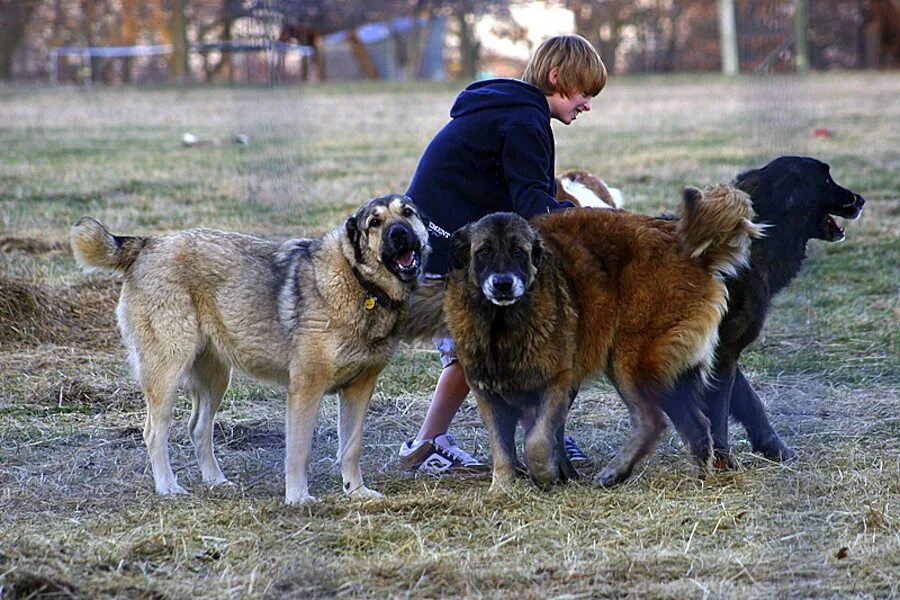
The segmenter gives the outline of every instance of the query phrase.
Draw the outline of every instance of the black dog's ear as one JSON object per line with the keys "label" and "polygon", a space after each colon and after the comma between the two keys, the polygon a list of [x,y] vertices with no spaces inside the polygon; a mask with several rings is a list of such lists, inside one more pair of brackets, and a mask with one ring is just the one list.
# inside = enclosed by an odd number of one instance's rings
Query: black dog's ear
{"label": "black dog's ear", "polygon": [[758,186],[758,181],[761,175],[761,169],[752,169],[739,173],[732,183],[733,186],[751,195],[752,197]]}
{"label": "black dog's ear", "polygon": [[467,226],[454,231],[450,241],[449,261],[451,270],[462,269],[467,269],[470,257],[470,236],[469,227]]}

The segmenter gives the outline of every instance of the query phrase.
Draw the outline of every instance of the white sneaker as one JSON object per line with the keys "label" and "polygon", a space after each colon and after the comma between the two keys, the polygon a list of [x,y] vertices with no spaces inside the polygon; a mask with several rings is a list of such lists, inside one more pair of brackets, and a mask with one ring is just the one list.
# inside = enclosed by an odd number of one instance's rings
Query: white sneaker
{"label": "white sneaker", "polygon": [[452,435],[446,433],[429,440],[408,440],[402,445],[399,453],[403,466],[408,469],[435,475],[447,473],[479,474],[490,472],[490,467],[474,458],[459,447]]}

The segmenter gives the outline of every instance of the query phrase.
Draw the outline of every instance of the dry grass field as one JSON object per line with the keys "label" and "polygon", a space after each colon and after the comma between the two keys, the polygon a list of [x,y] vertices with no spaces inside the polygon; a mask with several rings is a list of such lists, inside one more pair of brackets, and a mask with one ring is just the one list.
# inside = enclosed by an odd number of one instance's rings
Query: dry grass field
{"label": "dry grass field", "polygon": [[[117,233],[149,234],[200,225],[280,238],[320,235],[372,196],[405,189],[422,148],[446,119],[457,85],[327,85],[290,88],[132,89],[0,89],[0,598],[311,598],[315,597],[660,598],[887,598],[900,596],[900,175],[900,79],[894,74],[841,73],[800,78],[696,77],[613,78],[587,115],[568,128],[557,124],[558,168],[580,167],[599,174],[624,192],[629,210],[651,213],[675,207],[681,186],[725,181],[780,154],[808,154],[829,162],[836,180],[867,197],[867,207],[842,244],[811,242],[804,272],[775,302],[765,334],[745,353],[744,368],[764,399],[776,428],[800,455],[788,464],[774,464],[750,453],[743,431],[735,427],[732,440],[743,469],[700,478],[679,438],[670,433],[626,485],[606,491],[582,481],[544,493],[523,482],[511,495],[488,495],[489,479],[412,477],[397,465],[398,446],[421,424],[439,368],[437,355],[427,347],[404,347],[380,379],[365,427],[363,467],[368,483],[386,496],[368,503],[343,497],[335,459],[336,400],[326,397],[317,424],[310,478],[316,504],[289,508],[282,503],[285,392],[236,375],[214,430],[220,461],[233,486],[205,489],[186,430],[189,402],[179,401],[171,444],[173,465],[190,496],[155,497],[141,432],[145,412],[115,326],[116,280],[81,274],[67,249],[67,229],[80,215],[95,215]],[[614,454],[628,431],[626,411],[605,380],[586,386],[571,413],[569,429],[599,467]],[[471,401],[453,424],[464,447],[488,458],[487,437]],[[180,144],[185,132],[220,143],[189,147]],[[238,133],[250,136],[248,145],[231,142]]]}

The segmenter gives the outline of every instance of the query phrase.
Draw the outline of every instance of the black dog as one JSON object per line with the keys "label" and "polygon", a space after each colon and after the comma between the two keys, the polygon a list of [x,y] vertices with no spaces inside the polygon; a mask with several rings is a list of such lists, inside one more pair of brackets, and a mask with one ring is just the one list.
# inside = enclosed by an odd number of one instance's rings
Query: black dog
{"label": "black dog", "polygon": [[[733,185],[750,194],[758,222],[767,224],[766,236],[752,241],[749,268],[727,282],[729,295],[727,312],[719,327],[719,342],[711,387],[703,390],[696,372],[683,376],[663,403],[663,408],[676,426],[683,425],[682,434],[689,428],[687,412],[698,401],[709,419],[717,468],[732,466],[728,443],[729,414],[745,427],[753,450],[773,460],[784,461],[796,456],[796,452],[782,441],[769,422],[761,401],[738,367],[740,353],[757,338],[764,324],[773,296],[789,284],[799,271],[806,256],[806,245],[811,238],[837,243],[845,238],[845,231],[832,217],[858,219],[865,201],[861,196],[836,184],[830,176],[828,165],[813,158],[787,156],[778,158],[761,168],[740,173]],[[698,430],[685,437],[692,448],[700,445],[707,432]]]}

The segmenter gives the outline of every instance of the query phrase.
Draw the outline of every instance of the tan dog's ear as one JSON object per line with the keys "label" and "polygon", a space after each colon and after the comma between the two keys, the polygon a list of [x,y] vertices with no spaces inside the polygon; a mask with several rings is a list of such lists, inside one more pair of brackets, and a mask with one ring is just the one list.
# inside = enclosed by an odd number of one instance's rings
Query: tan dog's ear
{"label": "tan dog's ear", "polygon": [[349,240],[354,250],[354,255],[357,262],[363,262],[362,251],[359,244],[361,233],[358,226],[358,219],[354,216],[349,216],[345,222],[345,229]]}
{"label": "tan dog's ear", "polygon": [[468,268],[470,257],[470,247],[471,243],[470,234],[470,225],[457,230],[452,236],[450,242],[449,261],[451,270],[460,270]]}

